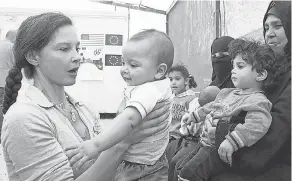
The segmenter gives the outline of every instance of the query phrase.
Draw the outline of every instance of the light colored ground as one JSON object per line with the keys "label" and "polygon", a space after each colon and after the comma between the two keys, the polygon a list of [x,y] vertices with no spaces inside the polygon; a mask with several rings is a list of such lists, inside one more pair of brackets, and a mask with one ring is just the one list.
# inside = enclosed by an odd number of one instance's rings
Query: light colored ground
{"label": "light colored ground", "polygon": [[[0,143],[0,181],[8,181],[7,170],[6,172],[6,167],[3,156],[2,151],[2,147]],[[105,126],[105,127],[109,125],[110,121],[111,120],[102,120]]]}

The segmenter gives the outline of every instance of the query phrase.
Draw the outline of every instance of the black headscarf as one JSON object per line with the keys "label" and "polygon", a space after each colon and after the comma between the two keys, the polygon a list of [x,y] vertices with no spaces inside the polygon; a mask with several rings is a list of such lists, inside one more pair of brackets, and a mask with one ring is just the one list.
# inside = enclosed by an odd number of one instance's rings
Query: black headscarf
{"label": "black headscarf", "polygon": [[[285,54],[289,61],[290,59],[291,61],[291,1],[271,1],[265,14],[263,21],[263,27],[265,27],[264,25],[268,15],[271,14],[272,14],[281,20],[282,25],[283,25],[288,42],[284,50],[285,52]],[[265,38],[265,28],[263,28],[263,33]]]}
{"label": "black headscarf", "polygon": [[[225,88],[233,88],[234,86],[232,81],[231,80],[231,74],[232,66],[231,57],[227,55],[228,56],[218,57],[214,57],[212,56],[212,68],[213,66],[212,81],[210,85],[211,86],[216,86],[220,89]],[[222,36],[224,37],[217,38],[214,40],[211,46],[211,55],[220,52],[228,52],[228,46],[230,42],[234,40],[235,39],[229,36]]]}

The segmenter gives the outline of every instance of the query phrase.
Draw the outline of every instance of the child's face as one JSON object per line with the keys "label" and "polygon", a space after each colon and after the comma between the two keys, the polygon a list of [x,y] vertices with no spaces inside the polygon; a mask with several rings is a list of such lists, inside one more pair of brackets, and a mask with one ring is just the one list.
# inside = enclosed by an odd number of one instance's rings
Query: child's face
{"label": "child's face", "polygon": [[171,82],[171,88],[174,94],[176,95],[186,91],[186,87],[188,83],[188,80],[184,78],[181,72],[177,71],[173,71],[169,73],[168,76]]}
{"label": "child's face", "polygon": [[152,59],[151,56],[151,52],[149,52],[151,44],[150,40],[145,39],[147,40],[142,40],[137,42],[135,41],[131,41],[127,42],[123,48],[122,52],[123,60],[123,66],[122,66],[120,71],[121,75],[129,87],[130,86],[136,86],[144,83],[153,81],[155,80],[155,76],[157,72],[157,64],[156,60]]}
{"label": "child's face", "polygon": [[236,88],[244,89],[251,88],[256,88],[259,86],[259,82],[256,81],[256,79],[259,73],[256,72],[256,68],[252,70],[252,65],[247,63],[243,60],[241,55],[238,55],[234,58],[233,63],[232,75],[231,78],[233,83]]}

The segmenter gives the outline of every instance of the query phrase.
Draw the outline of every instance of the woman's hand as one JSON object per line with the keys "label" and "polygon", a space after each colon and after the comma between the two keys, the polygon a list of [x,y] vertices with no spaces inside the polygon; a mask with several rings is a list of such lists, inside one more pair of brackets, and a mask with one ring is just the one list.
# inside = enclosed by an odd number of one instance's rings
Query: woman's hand
{"label": "woman's hand", "polygon": [[[146,116],[143,121],[143,124],[145,121],[145,123],[149,121],[150,120],[156,120],[157,123],[159,123],[167,118],[170,113],[171,112],[168,112],[169,109],[171,105],[171,102],[166,102],[162,103],[157,103],[153,109],[153,111],[146,115]],[[166,117],[165,114],[167,113],[168,113]],[[145,126],[148,127],[148,125]]]}
{"label": "woman's hand", "polygon": [[137,143],[154,134],[164,129],[168,126],[168,123],[162,124],[160,123],[169,118],[170,112],[168,111],[170,107],[170,102],[167,103],[157,103],[152,112],[147,115],[142,122],[131,134],[127,136],[123,142],[130,145],[133,144]]}

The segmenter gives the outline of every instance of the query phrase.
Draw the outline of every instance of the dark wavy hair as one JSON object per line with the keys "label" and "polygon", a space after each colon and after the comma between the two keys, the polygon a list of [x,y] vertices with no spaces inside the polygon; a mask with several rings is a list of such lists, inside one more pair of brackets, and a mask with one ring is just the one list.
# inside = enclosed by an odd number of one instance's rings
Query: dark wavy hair
{"label": "dark wavy hair", "polygon": [[50,12],[34,16],[29,17],[23,21],[19,28],[17,32],[16,39],[13,49],[15,60],[15,66],[10,70],[8,75],[6,78],[5,92],[4,96],[3,109],[3,113],[5,114],[11,105],[15,103],[18,95],[18,92],[21,87],[22,74],[21,70],[24,69],[24,73],[27,79],[31,79],[33,76],[35,71],[34,66],[27,61],[25,57],[29,52],[35,51],[39,51],[45,47],[49,42],[56,31],[61,27],[68,25],[73,25],[73,24],[70,18],[61,13]]}
{"label": "dark wavy hair", "polygon": [[197,83],[195,82],[194,77],[190,74],[189,73],[189,72],[186,67],[182,64],[177,64],[175,65],[174,65],[170,68],[169,73],[176,71],[181,72],[182,76],[183,74],[184,79],[190,78],[189,79],[189,87],[191,88],[195,88],[197,87]]}
{"label": "dark wavy hair", "polygon": [[263,91],[267,92],[272,90],[276,86],[277,70],[278,70],[280,66],[277,62],[278,59],[281,59],[280,55],[275,54],[275,53],[268,45],[264,44],[262,44],[259,42],[243,39],[236,39],[230,43],[229,46],[229,54],[233,60],[236,56],[240,55],[245,62],[251,65],[253,70],[255,69],[258,73],[260,73],[264,70],[266,70],[268,74],[266,79],[263,82]]}

